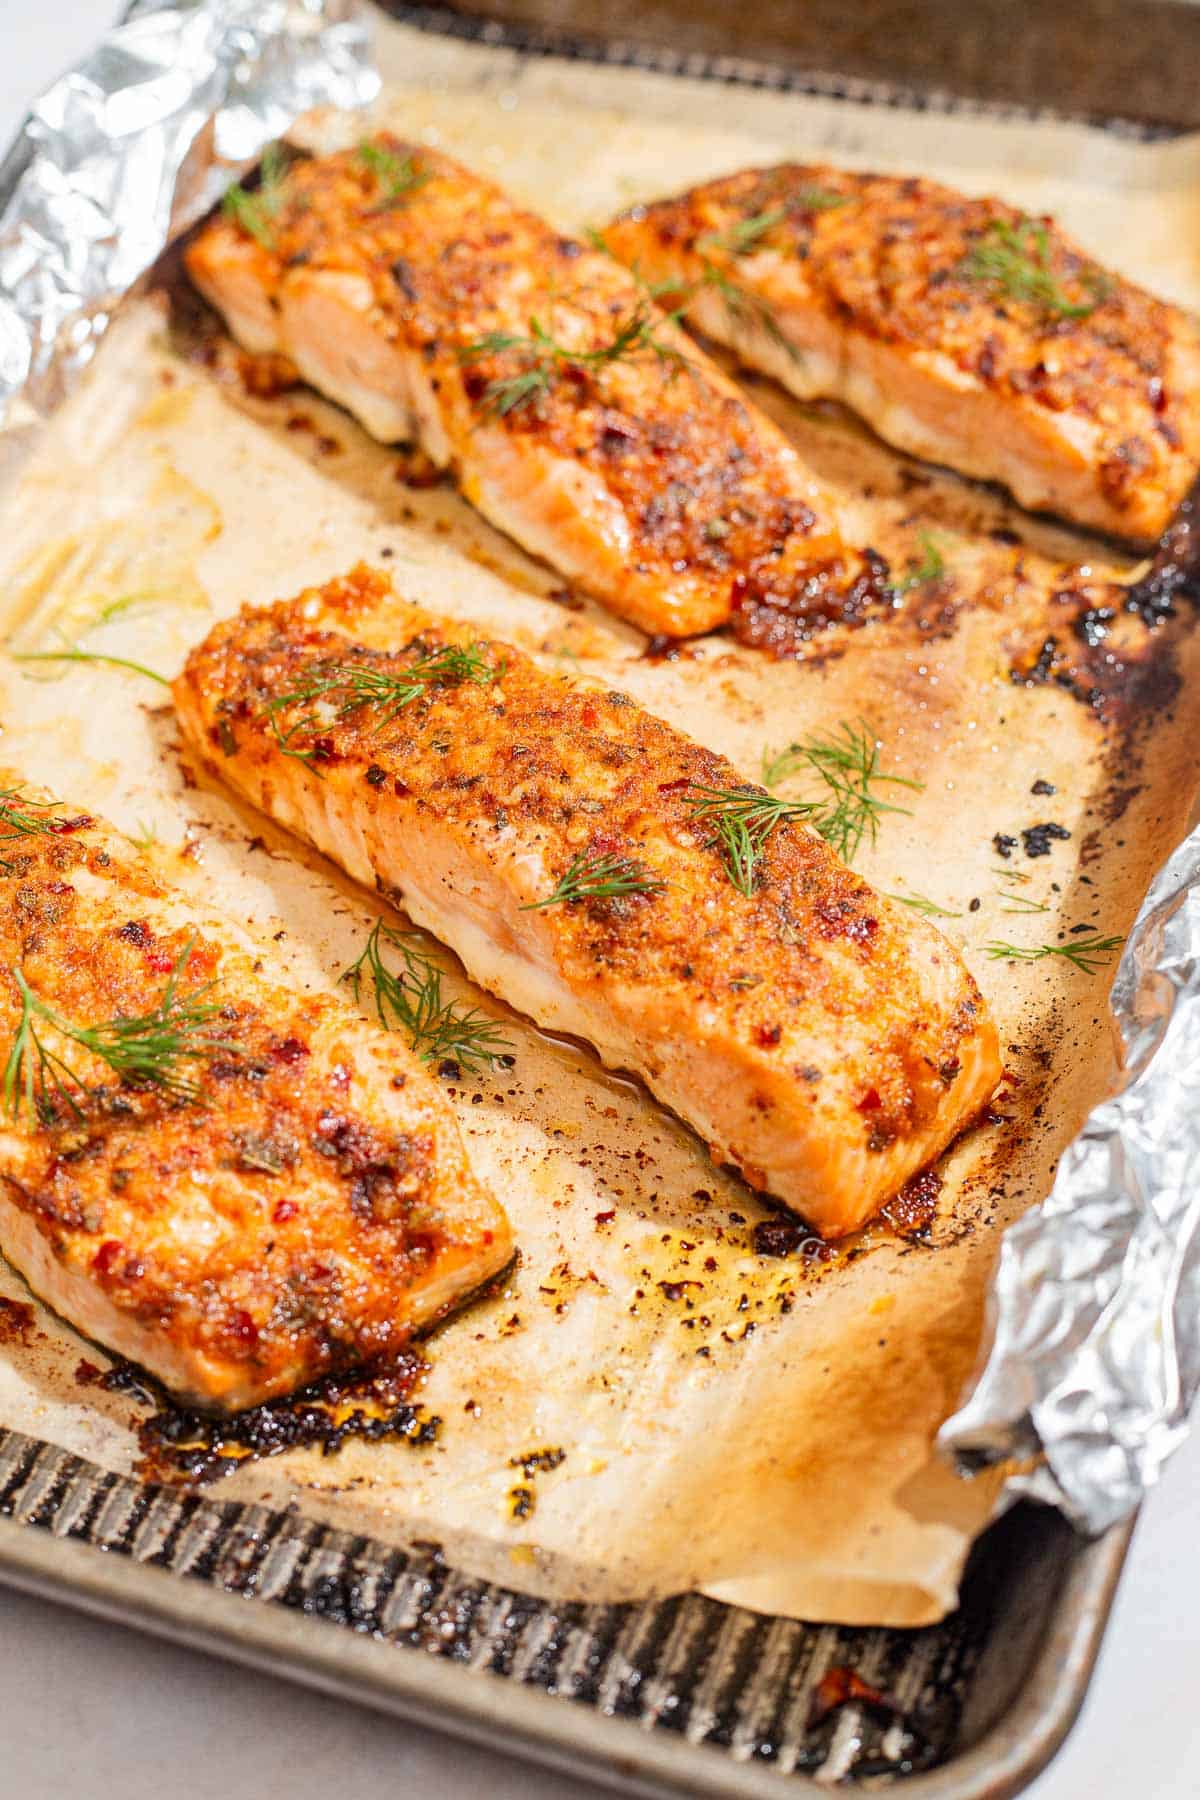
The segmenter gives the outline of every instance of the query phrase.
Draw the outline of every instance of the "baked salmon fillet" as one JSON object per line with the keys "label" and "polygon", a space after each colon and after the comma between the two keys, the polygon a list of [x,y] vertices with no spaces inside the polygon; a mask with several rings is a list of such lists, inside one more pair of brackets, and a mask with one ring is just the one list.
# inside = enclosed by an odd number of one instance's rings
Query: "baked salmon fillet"
{"label": "baked salmon fillet", "polygon": [[[754,1187],[777,1198],[830,1238],[854,1230],[961,1130],[988,1098],[1000,1073],[996,1034],[972,977],[940,933],[869,889],[790,808],[620,693],[585,687],[543,669],[516,650],[402,602],[385,577],[362,567],[322,588],[220,624],[188,660],[173,689],[184,736],[211,771],[454,948],[474,978],[544,1026],[589,1040],[607,1064],[633,1071]],[[728,854],[725,826],[740,817],[757,848],[751,871]]]}
{"label": "baked salmon fillet", "polygon": [[803,399],[830,397],[858,411],[882,437],[906,451],[1008,488],[1020,503],[1141,544],[1161,535],[1200,467],[1200,338],[1191,318],[1097,264],[1047,218],[1032,218],[993,198],[970,198],[926,179],[851,173],[822,165],[786,165],[736,174],[625,213],[604,234],[610,249],[651,281],[665,284],[697,327]]}
{"label": "baked salmon fillet", "polygon": [[340,996],[296,994],[266,981],[232,929],[196,928],[185,902],[131,861],[124,840],[95,820],[10,791],[0,806],[0,1054],[4,1059],[4,1110],[0,1125],[0,1250],[47,1304],[106,1349],[144,1366],[186,1405],[227,1412],[282,1395],[333,1370],[386,1365],[419,1329],[438,1320],[509,1261],[513,1245],[503,1209],[472,1175],[453,1115],[434,1082],[403,1044],[364,1022]]}
{"label": "baked salmon fillet", "polygon": [[242,193],[188,246],[185,263],[193,281],[247,351],[285,356],[308,383],[342,405],[383,442],[416,441],[489,521],[617,613],[650,634],[687,635],[719,627],[742,601],[756,597],[827,620],[856,615],[882,589],[882,565],[842,544],[831,499],[785,437],[657,306],[648,292],[614,257],[555,230],[446,156],[383,135],[341,154],[296,162],[253,194]]}

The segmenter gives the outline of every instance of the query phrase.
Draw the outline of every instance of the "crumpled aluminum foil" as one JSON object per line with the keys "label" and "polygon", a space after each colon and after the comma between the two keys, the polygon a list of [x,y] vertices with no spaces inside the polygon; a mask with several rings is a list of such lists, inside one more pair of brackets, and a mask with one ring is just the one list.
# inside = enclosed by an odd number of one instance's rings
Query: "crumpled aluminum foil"
{"label": "crumpled aluminum foil", "polygon": [[379,90],[365,19],[355,0],[140,0],[85,61],[53,85],[35,104],[0,173],[0,423],[12,429],[51,411],[90,359],[119,298],[156,259],[170,239],[204,213],[239,173],[302,112],[321,103],[347,109],[369,102]]}
{"label": "crumpled aluminum foil", "polygon": [[[1006,1233],[991,1295],[989,1349],[972,1391],[939,1438],[964,1471],[1008,1463],[1008,1494],[1026,1493],[1060,1506],[1081,1528],[1097,1532],[1133,1510],[1184,1434],[1187,1408],[1200,1382],[1200,830],[1181,846],[1157,878],[1131,935],[1113,988],[1112,1011],[1123,1042],[1124,1086],[1097,1109],[1061,1163],[1051,1196]],[[124,20],[81,65],[42,96],[0,171],[0,429],[32,425],[56,406],[92,355],[116,303],[161,253],[298,114],[320,103],[348,109],[368,103],[379,91],[365,21],[356,0],[137,0]]]}
{"label": "crumpled aluminum foil", "polygon": [[1181,844],[1152,884],[1124,951],[1110,1003],[1121,1040],[1124,1084],[1118,1095],[1097,1107],[1061,1161],[1051,1195],[1006,1232],[990,1296],[990,1346],[982,1373],[959,1411],[944,1425],[939,1439],[965,1470],[1016,1459],[1030,1465],[1010,1475],[1007,1490],[1054,1502],[1081,1528],[1097,1533],[1134,1510],[1186,1433],[1188,1408],[1200,1383],[1200,834],[1197,829]]}

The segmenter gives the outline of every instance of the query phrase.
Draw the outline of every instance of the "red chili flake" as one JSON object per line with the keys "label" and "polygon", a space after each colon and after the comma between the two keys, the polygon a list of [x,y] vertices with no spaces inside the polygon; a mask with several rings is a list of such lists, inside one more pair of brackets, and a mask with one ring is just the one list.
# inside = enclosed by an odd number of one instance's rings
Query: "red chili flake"
{"label": "red chili flake", "polygon": [[830,1668],[818,1683],[808,1721],[810,1728],[822,1722],[831,1712],[848,1703],[855,1702],[881,1710],[893,1716],[900,1716],[902,1709],[882,1691],[868,1683],[852,1668],[843,1665]]}
{"label": "red chili flake", "polygon": [[80,830],[89,828],[94,824],[94,820],[90,815],[82,814],[69,819],[54,818],[47,821],[47,828],[49,832],[60,835],[68,835]]}
{"label": "red chili flake", "polygon": [[668,793],[681,791],[689,788],[693,785],[689,777],[681,777],[658,785],[657,791],[661,793]]}
{"label": "red chili flake", "polygon": [[284,1223],[296,1216],[298,1209],[296,1202],[290,1199],[284,1198],[277,1202],[272,1212],[271,1217],[273,1223],[278,1224]]}
{"label": "red chili flake", "polygon": [[74,1373],[74,1381],[81,1386],[88,1386],[97,1384],[102,1379],[102,1371],[98,1366],[86,1359],[81,1359],[76,1366]]}
{"label": "red chili flake", "polygon": [[855,899],[848,898],[843,900],[815,908],[820,936],[826,940],[841,937],[857,943],[866,943],[878,931],[878,920],[858,911]]}
{"label": "red chili flake", "polygon": [[861,1112],[868,1112],[878,1110],[882,1104],[881,1096],[874,1087],[868,1089],[857,1103],[857,1109]]}
{"label": "red chili flake", "polygon": [[93,1258],[93,1268],[102,1276],[110,1274],[118,1258],[124,1254],[124,1245],[118,1240],[105,1240],[98,1248]]}
{"label": "red chili flake", "polygon": [[170,974],[176,965],[176,959],[162,951],[151,951],[146,958],[147,965],[153,972],[161,974]]}
{"label": "red chili flake", "polygon": [[271,1055],[277,1061],[287,1065],[295,1064],[311,1054],[310,1047],[297,1037],[287,1037],[272,1048]]}
{"label": "red chili flake", "polygon": [[1151,407],[1156,414],[1161,415],[1166,412],[1168,403],[1166,392],[1161,378],[1153,375],[1148,382],[1148,396]]}
{"label": "red chili flake", "polygon": [[398,777],[393,777],[392,787],[394,795],[398,797],[407,797],[411,792],[410,787],[402,780]]}
{"label": "red chili flake", "polygon": [[615,1209],[599,1212],[594,1215],[595,1225],[600,1226],[609,1224],[616,1216]]}
{"label": "red chili flake", "polygon": [[259,1330],[251,1314],[243,1309],[236,1309],[230,1317],[230,1334],[244,1344],[251,1345],[257,1344],[259,1337]]}
{"label": "red chili flake", "polygon": [[778,1024],[760,1025],[755,1028],[754,1036],[758,1045],[765,1048],[778,1045],[782,1036],[782,1029]]}
{"label": "red chili flake", "polygon": [[583,724],[589,728],[594,728],[599,720],[599,713],[594,701],[589,699],[584,702],[581,711],[581,717]]}

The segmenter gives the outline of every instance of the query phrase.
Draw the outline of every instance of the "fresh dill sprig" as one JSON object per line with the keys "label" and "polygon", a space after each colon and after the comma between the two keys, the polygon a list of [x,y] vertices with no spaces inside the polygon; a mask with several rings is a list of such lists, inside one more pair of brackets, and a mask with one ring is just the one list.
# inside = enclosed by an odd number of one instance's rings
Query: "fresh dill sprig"
{"label": "fresh dill sprig", "polygon": [[[52,834],[58,829],[54,815],[61,803],[32,801],[25,796],[19,788],[11,787],[0,792],[0,843],[23,837]],[[0,873],[10,873],[15,866],[0,854]]]}
{"label": "fresh dill sprig", "polygon": [[923,782],[881,772],[878,741],[862,721],[857,726],[844,721],[836,733],[827,738],[813,737],[802,747],[807,764],[829,789],[828,798],[815,809],[810,823],[846,862],[852,862],[864,839],[875,842],[880,817],[885,813],[909,813],[909,809],[884,801],[874,790],[879,784],[888,783],[921,792]]}
{"label": "fresh dill sprig", "polygon": [[918,538],[921,554],[920,558],[910,558],[905,573],[901,579],[892,584],[893,591],[898,597],[941,579],[946,574],[946,564],[944,556],[933,535],[927,531],[922,531]]}
{"label": "fresh dill sprig", "polygon": [[74,646],[58,651],[12,652],[12,660],[21,663],[48,662],[62,661],[99,664],[120,668],[136,673],[163,686],[170,686],[169,679],[145,665],[127,658],[98,652],[86,651]]}
{"label": "fresh dill sprig", "polygon": [[762,212],[735,222],[723,231],[708,233],[698,238],[696,248],[702,255],[711,254],[737,258],[754,253],[764,238],[787,217],[785,210],[781,208]]}
{"label": "fresh dill sprig", "polygon": [[763,751],[763,784],[772,787],[803,771],[814,775],[825,785],[824,797],[810,804],[809,823],[846,862],[852,862],[864,840],[875,843],[880,817],[886,813],[908,813],[908,809],[883,800],[875,790],[882,782],[922,791],[924,783],[880,770],[880,750],[873,734],[862,720],[857,723],[843,722],[831,736],[813,736],[777,752]]}
{"label": "fresh dill sprig", "polygon": [[147,825],[143,820],[137,820],[137,831],[123,833],[127,841],[134,847],[140,850],[147,851],[158,846],[161,841],[156,828],[152,825]]}
{"label": "fresh dill sprig", "polygon": [[1021,884],[1028,884],[1032,878],[1029,873],[1020,871],[1014,868],[994,867],[990,872],[996,877],[1007,882]]}
{"label": "fresh dill sprig", "polygon": [[804,762],[802,746],[798,743],[792,743],[777,751],[768,747],[763,750],[761,760],[761,777],[763,785],[769,789],[773,789],[795,774]]}
{"label": "fresh dill sprig", "polygon": [[[758,252],[764,240],[787,216],[785,209],[773,209],[736,221],[724,231],[705,234],[697,240],[696,249],[701,261],[702,273],[696,288],[708,288],[718,295],[733,326],[744,331],[757,328],[793,361],[802,361],[801,353],[784,331],[773,308],[760,296],[740,286],[730,275],[724,264]],[[841,205],[843,197],[830,194],[823,205]],[[812,189],[813,196],[823,191]],[[810,209],[819,210],[819,204]]]}
{"label": "fresh dill sprig", "polygon": [[[512,1049],[499,1024],[477,1008],[442,997],[442,969],[420,949],[414,936],[400,932],[377,919],[358,958],[339,978],[349,986],[357,1003],[362,1004],[364,983],[370,982],[376,1016],[383,1029],[404,1031],[414,1051],[427,1063],[449,1059],[470,1070],[492,1067],[498,1058]],[[384,959],[385,948],[394,951],[402,964],[398,970],[390,969]]]}
{"label": "fresh dill sprig", "polygon": [[1052,270],[1048,228],[1043,222],[1024,214],[1015,224],[1005,219],[992,219],[984,232],[960,260],[953,272],[962,278],[995,289],[1016,300],[1033,304],[1049,315],[1063,319],[1081,319],[1090,315],[1112,290],[1109,277],[1097,267],[1085,268],[1078,278],[1091,297],[1085,302],[1073,303]]}
{"label": "fresh dill sprig", "polygon": [[527,335],[496,329],[458,350],[458,360],[466,365],[491,357],[515,353],[522,363],[513,375],[496,377],[487,384],[482,397],[484,406],[502,418],[551,391],[566,367],[598,371],[617,362],[650,353],[662,364],[681,368],[687,360],[677,346],[661,341],[658,335],[663,326],[678,323],[679,312],[662,314],[644,297],[625,318],[617,322],[608,341],[590,350],[577,350],[560,343],[536,316],[529,318]]}
{"label": "fresh dill sprig", "polygon": [[790,197],[790,209],[811,212],[832,210],[849,203],[851,196],[832,189],[809,185]]}
{"label": "fresh dill sprig", "polygon": [[798,363],[802,360],[801,352],[784,331],[773,308],[762,297],[739,285],[723,268],[707,259],[702,259],[703,272],[696,288],[709,288],[720,298],[732,326],[743,331],[758,329],[791,360]]}
{"label": "fresh dill sprig", "polygon": [[791,212],[818,212],[836,209],[847,203],[849,197],[834,190],[811,185],[787,196],[788,206],[775,207],[735,221],[725,229],[705,234],[697,240],[696,248],[703,255],[717,254],[735,259],[755,253],[774,229],[785,222]]}
{"label": "fresh dill sprig", "polygon": [[552,892],[541,900],[525,903],[521,910],[539,910],[554,905],[623,897],[630,895],[652,895],[665,891],[666,883],[652,875],[632,858],[616,854],[591,855],[584,853],[574,858]]}
{"label": "fresh dill sprig", "polygon": [[184,997],[178,991],[195,943],[190,939],[174,964],[158,1005],[143,1015],[115,1017],[95,1025],[81,1026],[67,1019],[32,990],[19,967],[9,970],[21,1001],[21,1012],[1,1078],[4,1104],[10,1117],[16,1119],[24,1102],[31,1118],[47,1123],[54,1119],[60,1102],[78,1119],[92,1090],[61,1053],[46,1039],[47,1030],[104,1062],[124,1085],[141,1089],[156,1088],[181,1101],[196,1101],[200,1086],[180,1067],[219,1054],[238,1054],[237,1044],[210,1036],[207,1028],[223,1009],[207,998],[216,984],[211,980]]}
{"label": "fresh dill sprig", "polygon": [[[657,303],[669,296],[676,296],[680,293],[681,284],[678,279],[666,278],[656,281],[649,281],[642,272],[640,261],[636,260],[631,264],[622,264],[643,294],[650,300]],[[620,261],[600,230],[594,227],[586,227],[584,235],[591,248],[615,261]]]}
{"label": "fresh dill sprig", "polygon": [[273,221],[282,203],[284,178],[292,160],[280,144],[270,144],[264,151],[261,159],[259,185],[253,191],[236,184],[228,190],[222,199],[222,211],[243,231],[267,248],[272,248],[274,241]]}
{"label": "fresh dill sprig", "polygon": [[359,144],[356,151],[357,158],[376,179],[380,188],[380,199],[373,211],[385,211],[429,182],[431,178],[430,172],[417,169],[410,154],[401,156],[381,145],[366,141]]}
{"label": "fresh dill sprig", "polygon": [[[361,709],[371,709],[375,732],[383,731],[402,710],[426,694],[431,687],[490,683],[501,672],[488,662],[483,644],[458,645],[450,644],[429,652],[396,671],[350,660],[324,659],[311,665],[300,685],[269,701],[266,711],[282,752],[313,767],[314,750],[295,748],[295,739],[328,723],[340,722]],[[285,714],[304,707],[300,717],[285,725]],[[319,708],[329,709],[323,721]]]}
{"label": "fresh dill sprig", "polygon": [[1003,941],[994,941],[985,946],[986,953],[994,960],[1027,961],[1038,961],[1051,956],[1062,958],[1084,973],[1094,973],[1108,964],[1114,953],[1124,942],[1122,935],[1104,937],[1094,934],[1059,944],[1046,944],[1030,947],[1019,947]]}
{"label": "fresh dill sprig", "polygon": [[748,898],[757,892],[762,857],[767,842],[777,825],[785,821],[809,819],[813,809],[809,803],[785,800],[749,785],[724,789],[692,784],[684,797],[696,819],[712,827],[711,843],[719,851],[732,885]]}
{"label": "fresh dill sprig", "polygon": [[1049,911],[1049,904],[1040,903],[1028,896],[1017,893],[1001,893],[1001,899],[1006,903],[1001,906],[1000,910],[1007,913],[1025,914],[1042,913]]}
{"label": "fresh dill sprig", "polygon": [[949,910],[924,896],[893,893],[889,897],[917,912],[922,916],[932,918],[958,918],[962,916],[961,912]]}

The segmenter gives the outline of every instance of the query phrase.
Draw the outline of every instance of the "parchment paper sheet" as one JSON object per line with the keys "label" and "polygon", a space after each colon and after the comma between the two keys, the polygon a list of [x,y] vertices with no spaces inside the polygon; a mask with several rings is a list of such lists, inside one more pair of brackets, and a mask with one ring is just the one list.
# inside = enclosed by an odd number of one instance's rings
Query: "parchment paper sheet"
{"label": "parchment paper sheet", "polygon": [[[350,1444],[332,1460],[305,1452],[241,1468],[221,1492],[300,1509],[386,1539],[437,1539],[457,1568],[541,1593],[606,1600],[695,1588],[775,1614],[906,1625],[932,1620],[952,1605],[965,1551],[994,1508],[996,1479],[960,1482],[929,1448],[972,1368],[998,1230],[1046,1190],[1056,1157],[1113,1079],[1102,973],[989,960],[986,942],[1053,943],[1063,923],[1125,931],[1151,875],[1185,828],[1198,771],[1189,697],[1196,651],[1181,630],[1146,647],[1162,667],[1161,705],[1132,745],[1062,690],[1012,684],[1010,637],[1046,600],[1060,561],[1121,568],[1113,552],[1016,514],[989,493],[914,469],[844,418],[752,387],[843,497],[847,530],[903,566],[932,529],[955,578],[937,630],[892,623],[829,639],[805,664],[772,664],[719,638],[674,663],[641,660],[642,639],[595,607],[565,608],[557,580],[493,532],[448,490],[406,486],[403,462],[305,390],[252,399],[223,351],[213,367],[182,354],[155,294],[131,304],[0,515],[0,605],[12,648],[51,647],[63,636],[171,673],[214,618],[340,572],[360,557],[388,565],[401,591],[635,696],[757,775],[763,749],[862,716],[879,732],[886,770],[923,780],[858,864],[882,889],[936,900],[1000,1019],[1011,1078],[995,1111],[950,1157],[931,1243],[911,1244],[879,1226],[831,1262],[756,1257],[749,1234],[764,1208],[637,1088],[513,1018],[514,1069],[451,1085],[474,1158],[510,1210],[523,1256],[508,1289],[439,1333],[422,1399],[445,1423],[433,1448]],[[1197,142],[1148,147],[1074,127],[912,114],[514,55],[381,27],[389,123],[462,156],[568,227],[602,222],[620,206],[738,166],[792,155],[927,173],[1055,213],[1099,256],[1185,303],[1200,300]],[[159,688],[111,668],[5,664],[0,671],[0,763],[114,819],[198,899],[243,921],[297,982],[328,985],[358,952],[375,903],[190,773]],[[83,1342],[42,1313],[36,1342],[0,1349],[0,1419],[120,1470],[134,1465],[137,1406],[74,1381]],[[1015,861],[1028,883],[1002,883],[991,837],[1052,818],[1073,833],[1045,859]],[[361,122],[314,121],[313,143],[357,139]],[[1016,598],[1014,548],[990,535],[1001,524],[1021,532],[1026,578]],[[525,1478],[519,1464],[539,1449],[566,1452],[557,1468]],[[533,1512],[512,1518],[511,1489],[532,1486]],[[19,1279],[0,1269],[0,1294],[24,1296]],[[1011,891],[1049,910],[1009,912]]]}

